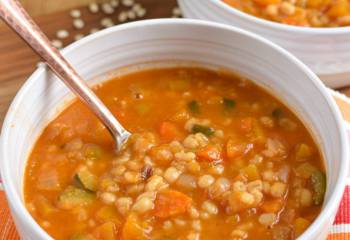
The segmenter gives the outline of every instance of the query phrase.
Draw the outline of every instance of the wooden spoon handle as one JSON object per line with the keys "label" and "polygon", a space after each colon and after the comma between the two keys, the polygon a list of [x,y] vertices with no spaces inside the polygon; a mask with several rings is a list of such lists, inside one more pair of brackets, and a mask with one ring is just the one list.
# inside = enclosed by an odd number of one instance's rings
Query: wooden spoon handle
{"label": "wooden spoon handle", "polygon": [[111,133],[116,139],[119,148],[130,135],[120,124],[113,115],[87,85],[73,68],[55,47],[54,48],[49,40],[32,19],[17,0],[0,0],[0,15],[9,26],[35,51],[45,60],[50,67],[63,82],[86,104],[106,126]]}

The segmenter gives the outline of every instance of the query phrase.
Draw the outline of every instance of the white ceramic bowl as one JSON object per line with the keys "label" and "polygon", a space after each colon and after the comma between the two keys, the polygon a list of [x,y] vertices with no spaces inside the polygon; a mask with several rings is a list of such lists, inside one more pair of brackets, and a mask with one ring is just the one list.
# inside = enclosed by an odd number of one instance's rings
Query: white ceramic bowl
{"label": "white ceramic bowl", "polygon": [[[81,75],[91,83],[108,79],[114,74],[113,70],[130,65],[154,62],[167,62],[175,65],[179,62],[196,62],[197,64],[232,70],[249,78],[278,97],[297,113],[309,128],[319,145],[326,160],[327,181],[327,191],[322,212],[317,219],[299,239],[324,239],[334,218],[343,192],[347,170],[348,144],[340,113],[334,101],[320,80],[302,63],[283,49],[260,37],[236,28],[214,23],[191,20],[162,20],[142,21],[113,27],[83,39],[64,49],[63,53],[78,70]],[[59,113],[72,96],[64,85],[41,65],[28,80],[18,93],[8,112],[3,126],[0,144],[0,167],[4,186],[13,217],[22,239],[38,240],[51,239],[29,214],[23,203],[23,176],[27,158],[38,136],[51,119]]]}
{"label": "white ceramic bowl", "polygon": [[349,85],[350,81],[350,27],[334,28],[319,28],[297,27],[278,23],[258,18],[235,9],[226,4],[220,0],[177,0],[185,17],[190,18],[214,21],[227,24],[245,29],[262,36],[278,44],[288,50],[295,55],[310,67],[328,86],[337,87]]}

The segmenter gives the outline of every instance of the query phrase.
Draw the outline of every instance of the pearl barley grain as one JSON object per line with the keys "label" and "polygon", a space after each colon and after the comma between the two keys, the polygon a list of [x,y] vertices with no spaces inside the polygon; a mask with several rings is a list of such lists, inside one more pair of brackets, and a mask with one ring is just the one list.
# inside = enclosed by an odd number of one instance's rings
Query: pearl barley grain
{"label": "pearl barley grain", "polygon": [[115,11],[113,7],[108,3],[103,3],[101,7],[103,12],[106,14],[110,15],[114,13]]}
{"label": "pearl barley grain", "polygon": [[88,8],[91,13],[95,13],[99,12],[99,5],[96,3],[90,3],[88,7]]}
{"label": "pearl barley grain", "polygon": [[67,30],[61,29],[62,30],[58,30],[56,33],[57,38],[62,39],[64,39],[68,37],[69,36],[69,32]]}
{"label": "pearl barley grain", "polygon": [[124,11],[122,12],[118,15],[118,21],[121,22],[125,22],[127,20],[128,16],[127,17],[127,12]]}
{"label": "pearl barley grain", "polygon": [[81,11],[77,9],[74,9],[70,11],[70,16],[73,18],[77,18],[81,17]]}
{"label": "pearl barley grain", "polygon": [[55,39],[51,41],[52,45],[57,48],[59,49],[63,47],[63,45],[62,41]]}
{"label": "pearl barley grain", "polygon": [[74,19],[73,21],[73,25],[76,29],[80,29],[84,28],[85,24],[83,20],[78,18],[79,19]]}
{"label": "pearl barley grain", "polygon": [[110,3],[110,4],[113,8],[117,8],[119,5],[119,1],[117,0],[111,0]]}
{"label": "pearl barley grain", "polygon": [[110,18],[103,18],[100,23],[101,25],[102,26],[106,28],[111,27],[115,24],[114,23],[112,19]]}
{"label": "pearl barley grain", "polygon": [[129,7],[133,5],[134,4],[134,0],[122,0],[122,4],[127,7]]}

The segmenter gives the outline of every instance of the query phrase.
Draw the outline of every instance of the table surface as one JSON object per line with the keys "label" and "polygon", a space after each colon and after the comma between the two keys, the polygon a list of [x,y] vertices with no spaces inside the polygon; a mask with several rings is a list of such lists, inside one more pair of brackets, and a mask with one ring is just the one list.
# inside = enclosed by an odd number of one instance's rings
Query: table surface
{"label": "table surface", "polygon": [[[0,127],[2,126],[2,122],[10,103],[18,90],[31,73],[34,71],[37,64],[40,60],[36,54],[4,24],[0,24],[0,110]],[[72,18],[69,14],[69,11],[65,11],[43,16],[37,17],[34,19],[48,36],[50,39],[54,39],[58,29],[66,29],[71,33],[69,37],[62,42],[66,45],[73,41],[74,35],[78,33],[88,34],[91,28],[99,28],[101,18],[106,17],[103,13],[91,14],[86,7],[81,7],[82,17],[86,24],[86,26],[81,30],[74,29],[72,22]],[[146,18],[152,18],[171,17],[173,8],[176,6],[176,0],[140,0],[136,2],[140,2],[147,10]],[[117,23],[118,13],[126,9],[123,7],[119,7],[117,12],[110,17]],[[342,89],[341,91],[350,97],[350,89]]]}
{"label": "table surface", "polygon": [[[36,66],[40,59],[11,29],[4,24],[0,23],[0,128],[9,105],[17,92],[24,82],[30,75],[35,70]],[[76,30],[72,24],[72,18],[67,10],[48,15],[37,17],[34,19],[47,35],[51,39],[55,39],[57,30],[62,29],[68,30],[71,34],[68,38],[63,40],[65,45],[71,43],[77,33],[88,34],[92,28],[101,28],[100,20],[107,15],[100,12],[96,14],[91,14],[86,7],[81,7],[82,17],[86,26],[81,30]],[[171,17],[173,8],[177,5],[175,0],[138,0],[137,2],[142,4],[147,10],[146,18],[156,18]],[[108,17],[112,18],[117,23],[118,13],[127,9],[124,7],[118,7],[116,13]]]}

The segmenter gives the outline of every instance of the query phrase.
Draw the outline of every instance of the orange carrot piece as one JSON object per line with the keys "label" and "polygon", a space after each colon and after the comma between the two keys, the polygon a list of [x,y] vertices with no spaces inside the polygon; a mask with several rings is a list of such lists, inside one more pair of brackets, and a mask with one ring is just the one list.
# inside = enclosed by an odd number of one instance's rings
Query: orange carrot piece
{"label": "orange carrot piece", "polygon": [[140,219],[134,214],[130,214],[127,218],[122,230],[122,239],[125,240],[143,240],[147,239],[144,232],[142,228],[142,222],[140,222]]}
{"label": "orange carrot piece", "polygon": [[172,190],[165,190],[157,194],[157,197],[155,201],[155,216],[161,218],[167,218],[185,213],[188,210],[192,203],[192,199],[186,195],[178,191]]}
{"label": "orange carrot piece", "polygon": [[241,130],[246,133],[248,133],[252,131],[253,127],[253,126],[255,119],[251,117],[247,117],[242,119],[241,118],[240,126]]}
{"label": "orange carrot piece", "polygon": [[167,121],[163,122],[162,122],[160,126],[159,131],[161,138],[166,141],[171,141],[178,138],[179,136],[179,131],[175,124],[171,122]]}
{"label": "orange carrot piece", "polygon": [[242,143],[233,139],[229,139],[226,145],[226,154],[229,159],[232,159],[240,157],[244,155],[250,151],[252,148],[253,150],[253,144],[250,144]]}
{"label": "orange carrot piece", "polygon": [[280,211],[282,209],[283,205],[283,199],[274,199],[276,200],[272,200],[264,201],[263,203],[260,207],[260,208],[263,212],[270,213],[276,213]]}
{"label": "orange carrot piece", "polygon": [[196,151],[196,153],[198,161],[213,162],[217,162],[222,160],[222,155],[221,151],[218,147],[209,145],[205,147]]}

